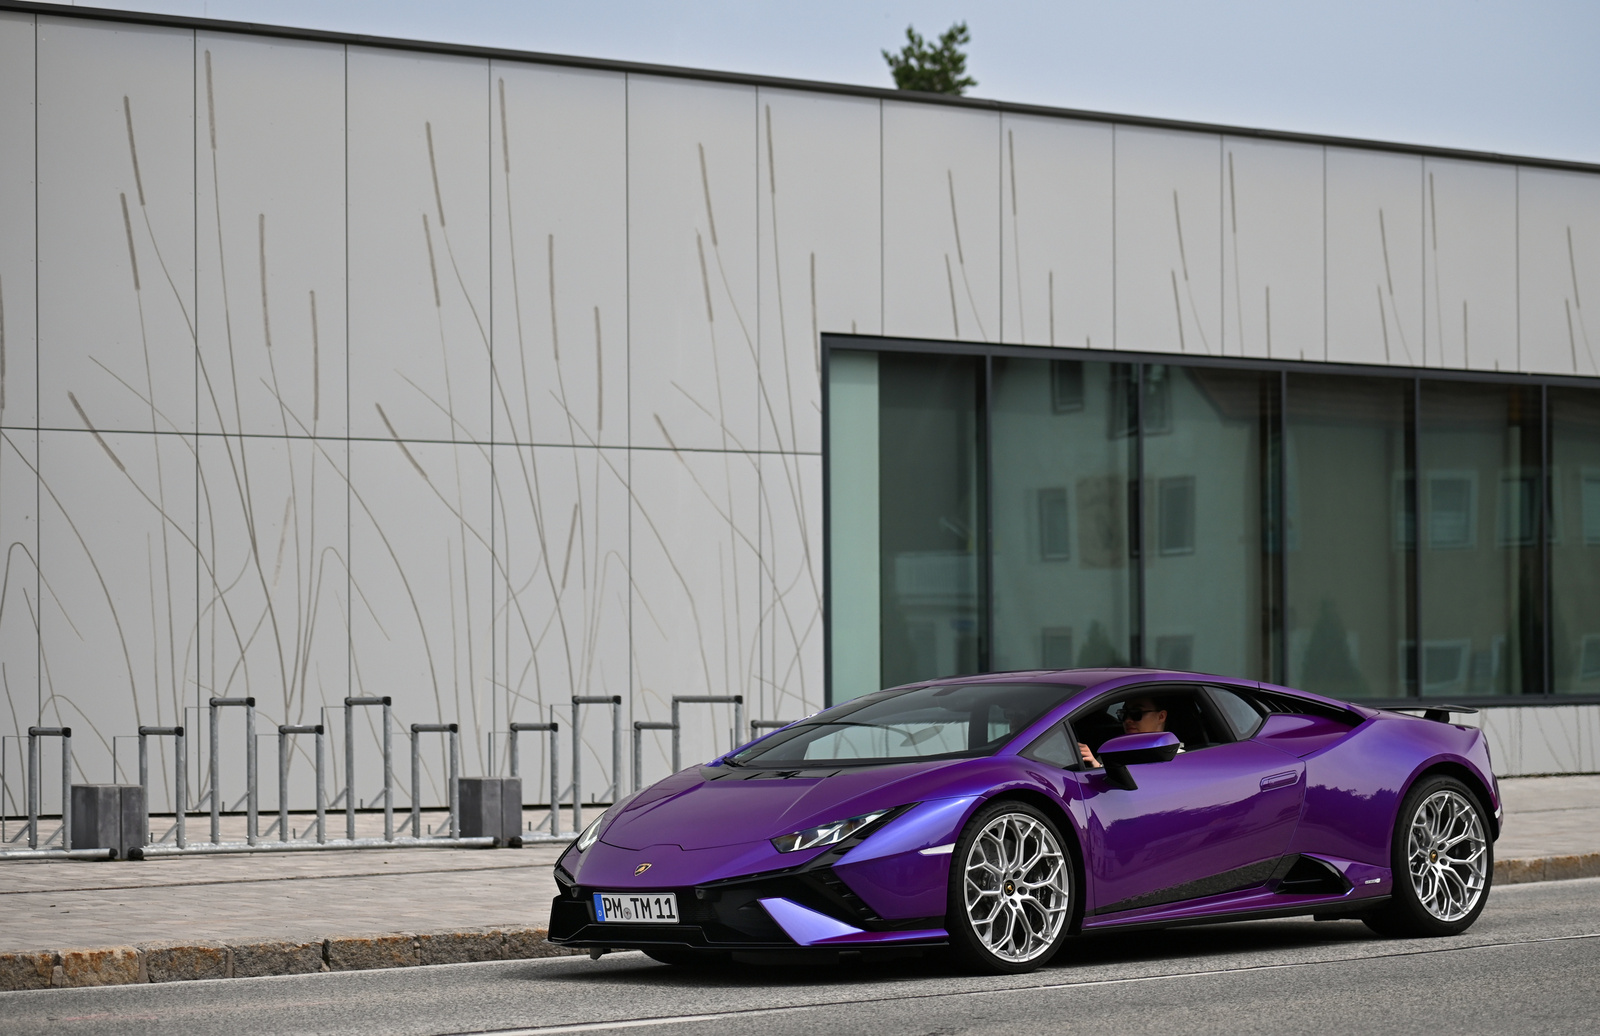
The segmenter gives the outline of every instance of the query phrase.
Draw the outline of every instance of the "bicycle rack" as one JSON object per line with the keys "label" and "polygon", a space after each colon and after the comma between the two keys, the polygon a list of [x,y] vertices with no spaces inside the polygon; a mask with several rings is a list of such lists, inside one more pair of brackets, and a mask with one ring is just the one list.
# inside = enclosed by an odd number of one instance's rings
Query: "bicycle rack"
{"label": "bicycle rack", "polygon": [[[643,768],[642,747],[643,732],[649,730],[672,731],[671,746],[672,772],[682,770],[681,755],[681,705],[686,704],[732,704],[734,708],[734,725],[730,733],[733,748],[743,743],[743,696],[690,695],[672,697],[672,718],[671,722],[649,721],[635,721],[633,725],[633,790],[638,791],[642,785],[642,772]],[[753,725],[774,721],[756,721]]]}
{"label": "bicycle rack", "polygon": [[324,737],[325,729],[322,724],[308,725],[281,724],[278,728],[279,809],[278,830],[279,841],[285,843],[291,841],[288,822],[288,736],[299,734],[315,734],[315,782],[316,788],[315,809],[318,844],[326,844],[325,789],[325,754]]}
{"label": "bicycle rack", "polygon": [[638,792],[642,785],[643,760],[642,755],[642,743],[643,731],[650,730],[670,730],[674,732],[674,744],[676,744],[676,724],[669,722],[635,721],[633,725],[633,791]]}
{"label": "bicycle rack", "polygon": [[219,752],[218,739],[219,725],[218,708],[237,706],[245,708],[246,738],[247,825],[247,845],[255,845],[258,839],[257,760],[255,732],[255,711],[256,701],[254,697],[232,698],[209,698],[210,841],[214,844],[220,844],[220,818],[222,803],[219,787]]}
{"label": "bicycle rack", "polygon": [[353,707],[382,706],[383,795],[384,799],[385,841],[392,841],[394,837],[391,749],[391,696],[375,697],[345,697],[344,705],[345,767],[346,774],[345,789],[346,833],[349,840],[356,840],[356,809],[353,791],[355,785],[354,740],[352,713]]}
{"label": "bicycle rack", "polygon": [[29,740],[28,763],[29,849],[38,849],[38,818],[40,806],[40,754],[39,737],[59,737],[62,741],[62,812],[61,847],[63,851],[70,851],[71,727],[46,727],[30,726],[27,731]]}
{"label": "bicycle rack", "polygon": [[743,719],[743,696],[693,695],[689,696],[673,696],[672,701],[672,762],[674,774],[682,769],[681,758],[681,712],[680,708],[682,704],[732,704],[734,708],[734,727],[731,735],[732,743],[730,750],[739,746],[743,741],[741,734],[744,726]]}
{"label": "bicycle rack", "polygon": [[611,782],[608,789],[610,799],[613,803],[620,797],[622,754],[621,712],[621,695],[607,696],[573,696],[571,700],[572,706],[572,747],[573,751],[572,772],[573,831],[582,832],[581,764],[582,752],[579,719],[579,710],[581,705],[608,704],[612,706],[613,761]]}
{"label": "bicycle rack", "polygon": [[509,725],[509,756],[510,776],[519,778],[519,733],[545,731],[549,734],[548,757],[550,784],[550,837],[559,837],[559,801],[560,797],[559,774],[559,741],[558,736],[559,724],[553,720],[547,723],[522,723],[514,722]]}
{"label": "bicycle rack", "polygon": [[174,805],[177,846],[181,849],[187,847],[186,830],[187,795],[186,752],[186,729],[181,725],[164,727],[140,725],[138,729],[139,747],[138,751],[139,783],[143,793],[144,811],[141,832],[142,844],[148,844],[150,838],[149,821],[150,811],[149,806],[150,800],[147,738],[151,736],[173,736],[175,745],[174,784]]}
{"label": "bicycle rack", "polygon": [[414,723],[410,725],[411,739],[411,819],[412,837],[422,841],[420,794],[421,771],[419,733],[445,733],[449,735],[449,777],[448,792],[449,814],[449,834],[451,838],[459,837],[459,808],[457,779],[459,771],[459,727],[458,723],[438,724],[422,724]]}

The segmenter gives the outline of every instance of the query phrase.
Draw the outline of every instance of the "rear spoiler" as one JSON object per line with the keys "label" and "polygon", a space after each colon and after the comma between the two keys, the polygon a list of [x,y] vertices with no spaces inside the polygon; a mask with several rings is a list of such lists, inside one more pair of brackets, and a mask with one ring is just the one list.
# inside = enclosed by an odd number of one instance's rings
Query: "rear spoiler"
{"label": "rear spoiler", "polygon": [[1419,709],[1423,709],[1423,718],[1427,720],[1444,723],[1449,723],[1451,714],[1475,714],[1479,711],[1475,708],[1450,704],[1436,704],[1438,705],[1392,707],[1381,710],[1405,714],[1413,713]]}

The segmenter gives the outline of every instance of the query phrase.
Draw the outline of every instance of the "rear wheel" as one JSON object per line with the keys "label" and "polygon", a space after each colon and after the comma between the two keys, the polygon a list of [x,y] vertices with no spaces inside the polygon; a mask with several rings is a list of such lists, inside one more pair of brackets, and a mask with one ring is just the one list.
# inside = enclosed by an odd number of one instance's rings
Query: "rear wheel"
{"label": "rear wheel", "polygon": [[953,949],[964,964],[984,972],[1019,973],[1031,971],[1052,959],[1067,936],[1075,892],[1075,877],[1070,856],[1054,823],[1038,809],[1019,801],[999,801],[979,811],[968,823],[952,852],[947,923]]}
{"label": "rear wheel", "polygon": [[1459,780],[1443,775],[1420,780],[1403,799],[1392,841],[1393,897],[1380,911],[1364,919],[1368,927],[1382,935],[1402,937],[1444,936],[1458,934],[1472,925],[1485,906],[1492,881],[1493,849],[1483,808],[1476,796]]}

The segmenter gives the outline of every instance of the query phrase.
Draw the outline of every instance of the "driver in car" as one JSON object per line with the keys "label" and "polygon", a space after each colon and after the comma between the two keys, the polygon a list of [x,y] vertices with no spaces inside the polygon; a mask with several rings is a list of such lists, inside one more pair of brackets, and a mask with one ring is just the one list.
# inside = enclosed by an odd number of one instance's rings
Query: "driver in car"
{"label": "driver in car", "polygon": [[[1124,734],[1164,732],[1168,713],[1149,696],[1142,696],[1123,703],[1115,714],[1122,724]],[[1097,768],[1103,766],[1087,745],[1079,741],[1078,746],[1082,759],[1092,767]]]}

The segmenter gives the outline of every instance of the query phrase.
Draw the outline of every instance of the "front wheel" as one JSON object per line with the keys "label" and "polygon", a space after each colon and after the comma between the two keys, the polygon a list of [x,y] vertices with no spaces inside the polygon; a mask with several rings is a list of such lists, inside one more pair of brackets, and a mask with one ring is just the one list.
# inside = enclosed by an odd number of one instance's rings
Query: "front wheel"
{"label": "front wheel", "polygon": [[978,970],[996,973],[1023,973],[1040,967],[1053,957],[1067,937],[1074,901],[1076,877],[1060,832],[1049,818],[1029,804],[1002,800],[982,809],[968,822],[952,853],[947,922],[953,949],[963,962]]}
{"label": "front wheel", "polygon": [[1455,935],[1468,929],[1485,907],[1492,880],[1494,853],[1482,804],[1464,784],[1453,777],[1437,776],[1418,781],[1401,804],[1392,841],[1393,896],[1387,905],[1364,920],[1370,929],[1385,936],[1416,937]]}

